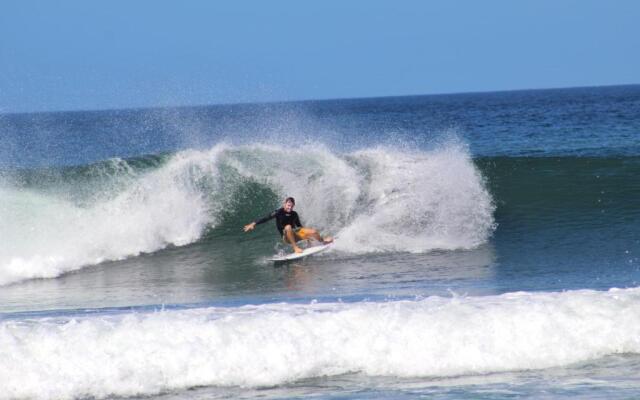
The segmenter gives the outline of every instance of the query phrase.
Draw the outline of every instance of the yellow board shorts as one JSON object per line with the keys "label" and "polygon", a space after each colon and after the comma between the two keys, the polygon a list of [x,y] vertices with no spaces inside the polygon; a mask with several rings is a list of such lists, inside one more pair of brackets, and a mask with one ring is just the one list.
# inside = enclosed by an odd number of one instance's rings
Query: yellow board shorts
{"label": "yellow board shorts", "polygon": [[[313,232],[313,230],[309,228],[301,227],[293,229],[294,234],[297,241],[304,240],[311,238],[311,232]],[[285,241],[286,243],[286,238],[283,234],[283,241]]]}

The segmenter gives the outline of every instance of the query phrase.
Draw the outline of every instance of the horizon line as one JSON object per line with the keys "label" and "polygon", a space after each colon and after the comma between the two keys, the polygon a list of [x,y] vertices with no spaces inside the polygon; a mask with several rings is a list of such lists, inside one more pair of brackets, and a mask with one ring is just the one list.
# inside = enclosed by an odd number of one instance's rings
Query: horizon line
{"label": "horizon line", "polygon": [[428,97],[482,94],[503,93],[538,91],[606,88],[633,86],[640,86],[640,83],[624,83],[622,84],[614,84],[558,87],[527,88],[496,90],[483,90],[463,92],[447,92],[424,94],[406,94],[358,97],[339,97],[319,98],[313,99],[309,98],[286,100],[256,101],[184,105],[147,106],[119,107],[96,109],[80,109],[29,111],[7,112],[7,113],[0,111],[0,117],[39,114],[87,113],[115,112],[136,111],[145,111],[171,109],[204,108],[210,107],[239,106],[277,105],[293,103],[305,103],[339,101],[366,100],[383,99],[410,97]]}

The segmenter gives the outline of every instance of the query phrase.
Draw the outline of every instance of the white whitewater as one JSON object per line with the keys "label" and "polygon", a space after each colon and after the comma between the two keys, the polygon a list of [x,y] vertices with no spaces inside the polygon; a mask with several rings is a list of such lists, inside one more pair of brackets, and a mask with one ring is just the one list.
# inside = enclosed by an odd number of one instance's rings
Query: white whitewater
{"label": "white whitewater", "polygon": [[456,376],[566,366],[614,354],[640,354],[640,288],[604,291],[581,290],[556,293],[513,293],[496,296],[443,298],[434,297],[413,301],[260,305],[235,308],[213,308],[147,313],[18,319],[0,321],[0,399],[29,398],[47,399],[96,398],[154,394],[168,390],[210,385],[253,387],[277,385],[306,378],[355,373],[373,376],[420,377]]}

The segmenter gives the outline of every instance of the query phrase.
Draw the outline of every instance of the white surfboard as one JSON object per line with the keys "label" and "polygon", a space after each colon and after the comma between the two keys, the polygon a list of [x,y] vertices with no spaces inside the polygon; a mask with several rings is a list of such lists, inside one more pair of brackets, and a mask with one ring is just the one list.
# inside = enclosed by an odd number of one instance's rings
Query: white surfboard
{"label": "white surfboard", "polygon": [[280,255],[275,255],[268,260],[275,262],[279,262],[290,261],[303,258],[311,255],[319,253],[328,249],[333,243],[333,242],[326,244],[322,244],[306,248],[300,253],[291,253]]}

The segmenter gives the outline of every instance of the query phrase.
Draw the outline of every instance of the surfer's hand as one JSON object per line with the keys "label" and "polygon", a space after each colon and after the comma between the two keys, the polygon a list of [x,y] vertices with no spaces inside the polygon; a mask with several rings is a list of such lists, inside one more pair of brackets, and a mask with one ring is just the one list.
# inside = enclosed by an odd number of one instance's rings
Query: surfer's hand
{"label": "surfer's hand", "polygon": [[256,224],[254,222],[251,223],[244,226],[244,232],[246,232],[250,231],[254,229]]}

